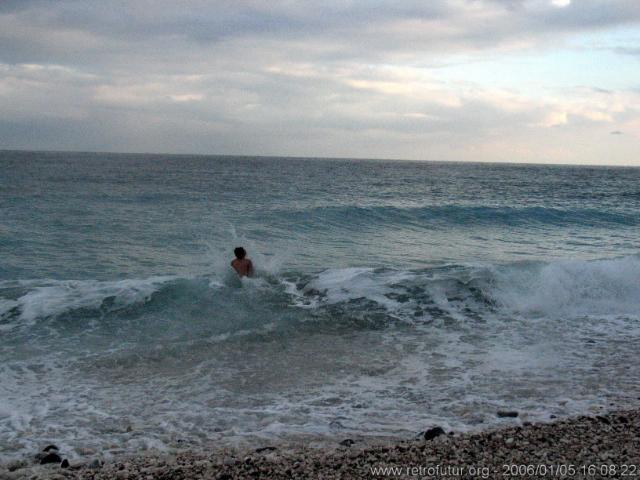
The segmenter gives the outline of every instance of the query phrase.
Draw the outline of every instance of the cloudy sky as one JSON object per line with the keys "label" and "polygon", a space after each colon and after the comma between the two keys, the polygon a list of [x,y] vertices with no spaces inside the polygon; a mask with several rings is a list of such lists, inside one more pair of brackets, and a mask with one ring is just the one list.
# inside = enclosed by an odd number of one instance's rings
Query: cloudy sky
{"label": "cloudy sky", "polygon": [[350,157],[640,165],[640,0],[328,0],[309,2],[290,0],[249,1],[148,0],[0,0],[0,149],[31,149]]}

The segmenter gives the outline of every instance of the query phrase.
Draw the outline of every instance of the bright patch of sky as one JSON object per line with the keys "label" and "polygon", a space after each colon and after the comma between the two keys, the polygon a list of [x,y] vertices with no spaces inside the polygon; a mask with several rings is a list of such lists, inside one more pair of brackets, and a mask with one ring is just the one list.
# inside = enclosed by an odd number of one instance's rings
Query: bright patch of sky
{"label": "bright patch of sky", "polygon": [[527,49],[523,51],[490,54],[442,56],[435,64],[431,61],[422,68],[432,71],[438,79],[461,83],[470,82],[485,86],[513,90],[528,95],[541,95],[556,90],[565,91],[574,87],[584,87],[608,90],[623,90],[640,88],[640,55],[634,56],[623,52],[640,44],[640,36],[636,30],[626,28],[613,32],[601,32],[581,34],[568,40],[558,48],[548,46],[542,49]]}

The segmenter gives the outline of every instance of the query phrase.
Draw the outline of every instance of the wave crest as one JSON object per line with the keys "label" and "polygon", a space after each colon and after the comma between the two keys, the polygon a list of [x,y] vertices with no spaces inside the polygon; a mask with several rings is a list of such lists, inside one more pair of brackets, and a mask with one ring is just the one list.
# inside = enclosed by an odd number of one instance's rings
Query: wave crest
{"label": "wave crest", "polygon": [[509,226],[528,225],[583,225],[588,226],[599,225],[640,226],[640,216],[622,212],[613,212],[587,208],[565,209],[539,206],[521,207],[438,205],[432,206],[328,206],[302,210],[287,210],[272,212],[276,219],[282,218],[289,225],[294,224],[309,227],[316,226],[320,223],[336,226],[345,226],[379,224],[426,226],[451,225],[505,225]]}
{"label": "wave crest", "polygon": [[640,257],[628,257],[619,259],[482,266],[453,265],[419,270],[405,270],[362,268],[329,269],[317,274],[290,276],[284,275],[236,283],[209,278],[156,277],[115,281],[28,281],[0,282],[0,328],[5,330],[20,325],[32,325],[40,319],[53,318],[80,311],[84,317],[95,318],[106,314],[123,315],[121,311],[133,307],[144,312],[163,315],[183,328],[190,322],[217,324],[218,333],[232,333],[238,328],[259,330],[267,323],[296,321],[290,310],[311,311],[315,319],[348,324],[349,320],[384,313],[387,325],[399,320],[411,323],[448,319],[465,321],[517,315],[526,318],[566,318],[616,316],[638,317],[640,310]]}

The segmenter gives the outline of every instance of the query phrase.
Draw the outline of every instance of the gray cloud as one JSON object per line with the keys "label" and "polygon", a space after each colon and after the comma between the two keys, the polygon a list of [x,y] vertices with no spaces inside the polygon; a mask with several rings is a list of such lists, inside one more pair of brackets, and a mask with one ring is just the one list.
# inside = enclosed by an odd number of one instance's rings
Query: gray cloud
{"label": "gray cloud", "polygon": [[620,47],[614,48],[615,52],[620,54],[633,56],[638,57],[640,57],[640,46],[636,47]]}
{"label": "gray cloud", "polygon": [[6,2],[3,6],[4,19],[0,36],[0,62],[40,62],[48,58],[51,63],[75,63],[98,66],[111,63],[116,56],[140,55],[171,56],[177,52],[191,54],[189,48],[199,53],[236,39],[258,39],[270,42],[297,42],[300,46],[314,45],[308,51],[316,58],[377,58],[386,54],[410,55],[417,52],[429,51],[491,48],[516,40],[533,37],[542,42],[548,34],[562,35],[580,29],[602,28],[636,22],[640,19],[640,4],[634,0],[581,0],[563,8],[555,8],[545,0],[474,0],[450,2],[444,0],[395,2],[391,1],[351,2],[330,1],[314,4],[283,1],[269,2],[268,6],[260,2],[204,1],[173,2],[157,1],[151,3],[122,1],[92,2],[69,0],[50,2],[32,0],[23,2]]}
{"label": "gray cloud", "polygon": [[273,154],[419,157],[431,145],[434,153],[463,156],[485,144],[498,145],[508,136],[524,144],[527,136],[533,139],[540,125],[563,127],[569,121],[586,128],[614,114],[630,122],[633,114],[604,111],[598,96],[616,94],[599,86],[588,91],[595,101],[566,106],[485,91],[470,83],[454,84],[439,80],[433,69],[454,54],[513,52],[521,48],[552,48],[576,32],[607,29],[640,21],[640,4],[635,0],[580,0],[559,9],[546,0],[463,0],[343,2],[336,0],[315,3],[278,0],[271,2],[203,1],[110,2],[25,0],[0,2],[0,148],[35,148]]}

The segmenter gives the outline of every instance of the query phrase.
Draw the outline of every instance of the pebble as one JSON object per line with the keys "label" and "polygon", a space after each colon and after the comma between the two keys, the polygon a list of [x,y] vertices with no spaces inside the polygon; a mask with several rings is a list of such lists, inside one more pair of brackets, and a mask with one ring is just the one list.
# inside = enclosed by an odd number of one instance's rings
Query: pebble
{"label": "pebble", "polygon": [[60,463],[62,461],[61,457],[56,453],[52,452],[46,455],[42,458],[41,458],[39,463],[42,464],[56,463]]}
{"label": "pebble", "polygon": [[503,411],[499,410],[498,412],[497,410],[497,416],[501,418],[514,418],[518,417],[519,413],[516,411]]}
{"label": "pebble", "polygon": [[[208,480],[216,478],[226,480],[262,478],[321,478],[330,480],[362,478],[362,472],[374,465],[402,465],[415,466],[440,463],[461,467],[481,464],[499,471],[502,464],[523,464],[540,463],[560,465],[587,465],[596,462],[604,464],[640,464],[638,441],[640,437],[640,409],[602,415],[608,422],[585,416],[555,422],[506,427],[473,433],[459,433],[454,436],[440,435],[433,441],[418,439],[399,442],[386,446],[378,446],[359,440],[360,449],[321,448],[299,447],[288,449],[281,445],[273,461],[265,461],[265,455],[256,455],[255,450],[227,449],[211,452],[181,452],[176,458],[167,455],[159,457],[140,455],[129,460],[104,464],[100,470],[82,473],[78,478],[92,478],[96,480],[123,480],[127,478]],[[30,478],[33,472],[25,476],[20,472],[19,478]],[[440,438],[448,439],[447,443],[441,443]],[[75,472],[57,470],[71,475]],[[247,461],[239,461],[231,455]]]}
{"label": "pebble", "polygon": [[438,426],[429,429],[425,431],[423,436],[424,440],[431,440],[441,435],[445,434],[444,430],[440,427]]}
{"label": "pebble", "polygon": [[116,473],[116,478],[119,480],[125,480],[129,478],[129,471],[125,469],[126,470],[121,470]]}
{"label": "pebble", "polygon": [[264,447],[256,448],[255,452],[258,453],[273,451],[277,450],[277,448],[273,446],[268,446]]}
{"label": "pebble", "polygon": [[22,460],[13,460],[6,465],[7,470],[10,472],[20,469],[27,466],[28,465],[26,461]]}

